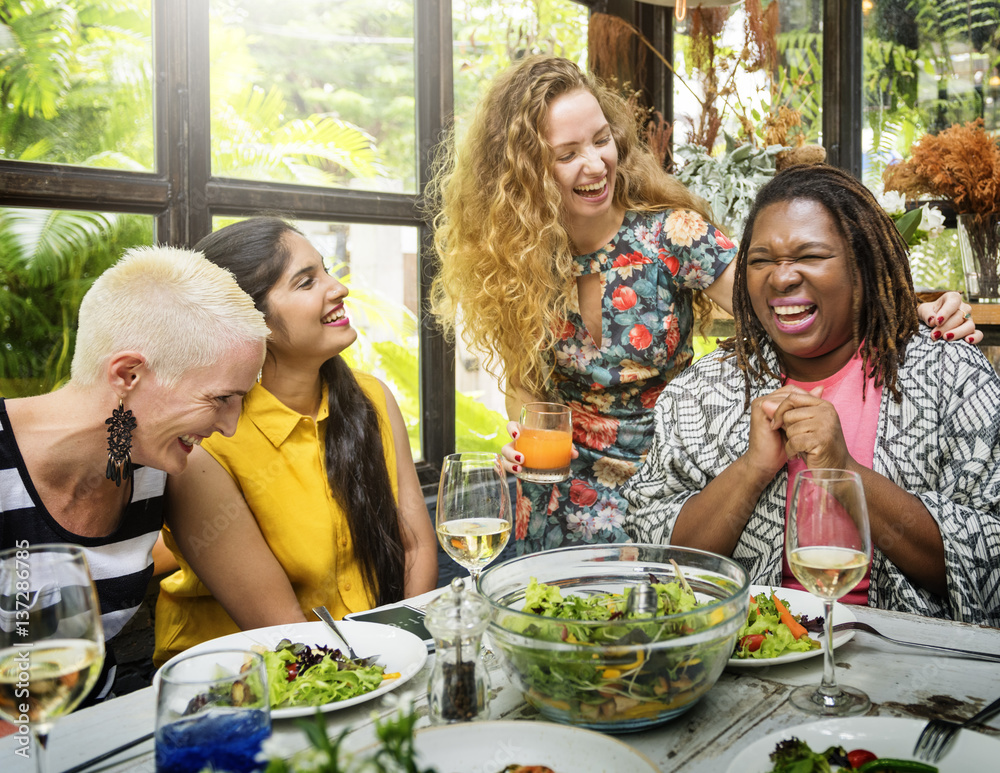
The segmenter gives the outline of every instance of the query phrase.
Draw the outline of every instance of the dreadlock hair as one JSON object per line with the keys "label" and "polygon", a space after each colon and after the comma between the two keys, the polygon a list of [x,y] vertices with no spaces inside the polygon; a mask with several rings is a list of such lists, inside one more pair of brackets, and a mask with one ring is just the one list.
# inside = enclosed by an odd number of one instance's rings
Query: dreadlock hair
{"label": "dreadlock hair", "polygon": [[859,348],[865,373],[878,386],[884,386],[898,402],[901,398],[897,385],[897,373],[904,360],[906,344],[918,330],[917,303],[909,268],[907,247],[894,223],[864,185],[849,173],[825,164],[794,165],[780,172],[760,189],[748,216],[736,257],[733,305],[735,336],[725,343],[724,349],[735,353],[738,365],[745,375],[746,405],[750,404],[751,382],[780,376],[773,373],[762,355],[768,336],[753,310],[747,287],[747,260],[757,218],[768,205],[800,199],[811,200],[823,206],[831,216],[848,246],[848,259],[854,283],[861,291],[852,300],[854,348]]}
{"label": "dreadlock hair", "polygon": [[[341,356],[337,355],[324,362],[320,369],[321,378],[328,388],[328,416],[324,441],[325,463],[328,481],[334,498],[345,512],[362,576],[378,606],[404,599],[405,552],[396,504],[385,459],[378,413]],[[232,272],[238,285],[251,297],[273,331],[280,323],[269,314],[268,295],[283,273],[290,256],[287,236],[303,233],[279,217],[257,216],[229,225],[203,238],[194,246],[210,261]]]}

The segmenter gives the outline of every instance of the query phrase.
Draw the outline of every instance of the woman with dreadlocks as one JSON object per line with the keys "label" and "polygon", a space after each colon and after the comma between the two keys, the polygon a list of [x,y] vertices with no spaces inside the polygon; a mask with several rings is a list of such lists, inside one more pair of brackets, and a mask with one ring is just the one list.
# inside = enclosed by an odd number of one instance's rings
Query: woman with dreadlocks
{"label": "woman with dreadlocks", "polygon": [[735,262],[734,314],[737,332],[721,354],[706,357],[666,387],[655,408],[655,436],[649,456],[623,492],[633,506],[625,526],[635,540],[690,546],[733,556],[748,569],[753,583],[798,587],[782,557],[789,482],[800,469],[841,468],[861,474],[875,548],[870,573],[846,601],[976,623],[1000,625],[1000,568],[993,557],[1000,553],[1000,381],[980,350],[967,343],[941,347],[918,323],[905,243],[869,191],[849,174],[829,166],[797,166],[780,173],[761,189],[749,217]]}

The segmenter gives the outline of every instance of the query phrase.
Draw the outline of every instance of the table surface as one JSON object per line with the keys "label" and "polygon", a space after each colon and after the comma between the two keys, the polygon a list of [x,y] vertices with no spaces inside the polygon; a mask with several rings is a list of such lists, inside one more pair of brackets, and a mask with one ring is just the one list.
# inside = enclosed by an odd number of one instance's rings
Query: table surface
{"label": "table surface", "polygon": [[[746,745],[774,731],[815,720],[788,704],[788,692],[797,685],[818,684],[822,675],[822,656],[786,665],[749,669],[727,669],[712,690],[692,709],[671,722],[646,731],[618,737],[644,754],[664,772],[719,773]],[[963,720],[1000,696],[1000,667],[997,663],[941,656],[929,651],[898,646],[859,631],[853,639],[834,650],[838,679],[865,690],[874,702],[869,715]],[[154,726],[154,693],[150,687],[67,716],[56,723],[49,742],[50,771],[60,771],[151,731]],[[1000,630],[860,607],[851,607],[857,619],[895,638],[1000,654]],[[347,747],[360,748],[372,742],[373,711],[383,716],[394,710],[385,697],[324,715],[331,733],[353,727]],[[498,663],[489,669],[492,686],[491,719],[539,719],[538,713],[524,702],[519,691],[510,684]],[[94,767],[91,771],[155,771],[150,740]],[[34,762],[15,755],[16,739],[9,737],[0,740],[0,770],[10,773],[32,773]],[[411,690],[422,715],[417,728],[427,726],[426,687],[432,659],[421,672],[397,692]],[[306,739],[293,720],[274,721],[274,733],[292,748],[303,748]],[[979,730],[1000,739],[1000,719]],[[423,607],[440,589],[408,602]]]}

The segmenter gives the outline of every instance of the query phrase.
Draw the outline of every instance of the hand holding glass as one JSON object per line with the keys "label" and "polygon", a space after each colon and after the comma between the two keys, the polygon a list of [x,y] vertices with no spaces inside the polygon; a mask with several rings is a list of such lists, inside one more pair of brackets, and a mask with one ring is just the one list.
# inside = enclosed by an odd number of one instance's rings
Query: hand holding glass
{"label": "hand holding glass", "polygon": [[164,666],[157,684],[157,697],[155,753],[157,773],[197,773],[207,768],[241,773],[262,770],[266,765],[255,760],[262,743],[271,733],[269,699],[264,660],[258,653],[233,649],[201,653],[183,657]]}
{"label": "hand holding glass", "polygon": [[500,455],[491,453],[462,453],[446,456],[443,463],[436,508],[436,531],[441,546],[452,559],[468,569],[475,584],[482,569],[496,558],[508,542],[512,526],[512,518],[509,491]]}
{"label": "hand holding glass", "polygon": [[520,417],[520,432],[515,443],[515,449],[524,456],[523,468],[516,475],[519,479],[537,483],[555,483],[569,478],[572,449],[572,413],[567,406],[555,403],[536,402],[526,404],[522,407]]}
{"label": "hand holding glass", "polygon": [[834,469],[803,470],[796,476],[792,503],[786,526],[785,550],[792,573],[809,592],[823,600],[825,611],[824,679],[818,688],[809,686],[797,688],[790,696],[792,704],[807,712],[824,716],[843,716],[864,713],[870,705],[869,697],[862,691],[836,683],[832,652],[833,602],[853,589],[864,577],[870,561],[871,545],[866,501],[860,477],[857,473]]}
{"label": "hand holding glass", "polygon": [[31,730],[37,746],[33,753],[39,773],[45,771],[44,752],[53,720],[72,711],[90,691],[101,672],[105,651],[98,598],[83,549],[77,546],[60,544],[28,546],[0,552],[0,716],[22,728]]}

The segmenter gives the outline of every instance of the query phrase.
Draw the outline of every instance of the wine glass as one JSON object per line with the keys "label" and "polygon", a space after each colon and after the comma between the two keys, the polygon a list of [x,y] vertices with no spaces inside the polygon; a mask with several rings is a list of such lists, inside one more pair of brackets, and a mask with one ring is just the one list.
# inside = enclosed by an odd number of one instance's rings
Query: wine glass
{"label": "wine glass", "polygon": [[869,697],[858,689],[836,684],[832,642],[834,601],[852,590],[865,576],[871,557],[870,531],[865,497],[860,477],[857,473],[836,469],[813,469],[802,471],[796,476],[792,504],[786,526],[785,550],[792,573],[809,592],[823,600],[825,611],[825,641],[823,681],[819,687],[806,686],[795,689],[790,696],[792,704],[809,713],[825,716],[846,716],[866,712],[870,705]]}
{"label": "wine glass", "polygon": [[496,559],[508,542],[512,526],[512,517],[509,490],[500,455],[495,453],[465,452],[444,457],[436,508],[436,531],[441,546],[451,558],[469,570],[474,586],[484,567]]}
{"label": "wine glass", "polygon": [[[91,690],[102,670],[105,650],[98,598],[83,549],[69,544],[28,545],[27,541],[20,541],[15,548],[0,552],[0,716],[16,725],[19,748],[35,758],[38,773],[45,772],[45,749],[52,724],[55,719],[72,711]],[[30,748],[29,731],[36,741],[34,754]]]}

